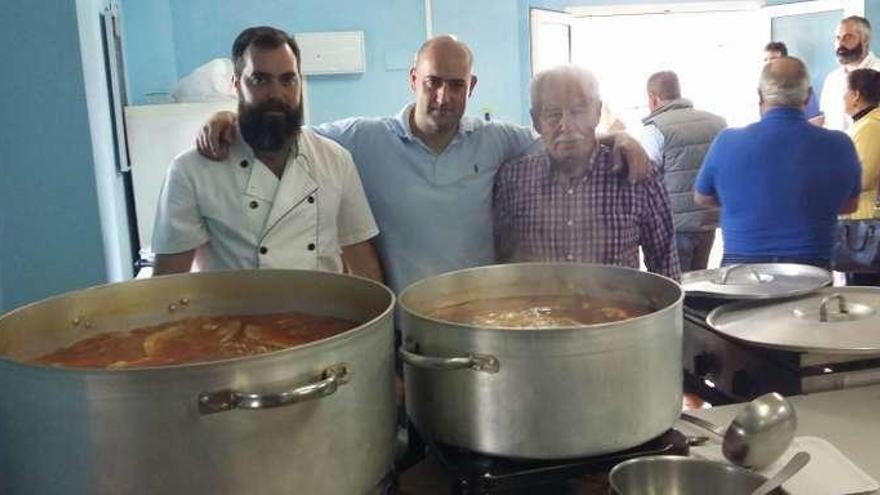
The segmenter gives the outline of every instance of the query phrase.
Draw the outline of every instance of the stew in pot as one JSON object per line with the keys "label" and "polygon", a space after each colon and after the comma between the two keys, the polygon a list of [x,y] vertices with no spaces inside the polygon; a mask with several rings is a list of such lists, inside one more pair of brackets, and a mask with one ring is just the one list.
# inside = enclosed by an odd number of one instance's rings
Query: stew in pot
{"label": "stew in pot", "polygon": [[474,300],[433,310],[428,316],[441,320],[477,326],[508,328],[545,328],[590,325],[618,321],[648,314],[655,311],[646,304],[605,300],[582,295],[560,295],[558,296],[535,296],[491,298]]}
{"label": "stew in pot", "polygon": [[105,333],[81,340],[68,347],[34,359],[29,362],[58,366],[96,368],[126,368],[156,366],[211,361],[259,354],[300,345],[330,337],[356,327],[356,323],[332,317],[311,315],[295,312],[261,315],[193,317],[129,331]]}

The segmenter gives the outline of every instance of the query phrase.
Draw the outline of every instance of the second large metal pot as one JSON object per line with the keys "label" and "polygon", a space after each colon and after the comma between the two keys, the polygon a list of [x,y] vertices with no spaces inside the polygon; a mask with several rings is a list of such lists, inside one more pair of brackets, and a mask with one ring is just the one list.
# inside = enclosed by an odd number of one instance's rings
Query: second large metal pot
{"label": "second large metal pot", "polygon": [[[406,289],[400,296],[404,342],[401,352],[404,359],[407,410],[416,427],[437,441],[488,454],[525,458],[568,458],[623,450],[652,439],[670,428],[680,413],[682,391],[682,291],[673,280],[636,270],[600,265],[531,263],[482,267],[449,273],[420,281]],[[656,310],[648,315],[610,323],[571,328],[525,330],[476,327],[437,320],[427,315],[435,309],[474,300],[513,296],[566,295],[572,294],[648,304]]]}

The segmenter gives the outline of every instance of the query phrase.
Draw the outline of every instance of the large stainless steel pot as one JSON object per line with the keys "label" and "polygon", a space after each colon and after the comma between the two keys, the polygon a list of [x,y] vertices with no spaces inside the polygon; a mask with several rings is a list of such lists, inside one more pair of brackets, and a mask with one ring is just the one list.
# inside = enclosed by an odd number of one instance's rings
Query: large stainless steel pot
{"label": "large stainless steel pot", "polygon": [[[393,334],[391,320],[394,296],[387,288],[363,279],[330,273],[270,270],[179,275],[110,285],[74,292],[24,307],[0,317],[0,485],[0,494],[206,494],[363,494],[377,491],[393,460],[395,413],[393,390]],[[252,357],[208,363],[151,368],[114,370],[61,369],[20,363],[19,359],[37,356],[96,333],[153,324],[190,315],[255,314],[295,310],[350,319],[364,324],[348,332],[303,346]]]}
{"label": "large stainless steel pot", "polygon": [[[527,458],[565,458],[619,451],[650,440],[671,427],[680,413],[682,390],[682,292],[674,280],[626,268],[596,265],[529,263],[474,268],[433,277],[411,285],[400,296],[404,342],[401,354],[404,360],[407,410],[417,427],[440,442],[468,448],[482,453]],[[657,310],[648,315],[617,322],[573,328],[532,330],[477,327],[440,321],[426,315],[434,309],[473,300],[509,296],[574,294],[651,304]]]}

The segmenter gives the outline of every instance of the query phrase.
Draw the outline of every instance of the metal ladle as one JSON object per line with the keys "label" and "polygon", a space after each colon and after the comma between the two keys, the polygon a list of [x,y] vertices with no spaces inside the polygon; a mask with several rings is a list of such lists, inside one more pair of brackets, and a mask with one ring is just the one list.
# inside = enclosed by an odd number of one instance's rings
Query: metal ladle
{"label": "metal ladle", "polygon": [[797,424],[797,419],[793,405],[780,394],[773,392],[761,396],[751,401],[740,411],[727,429],[723,430],[710,422],[686,413],[681,413],[681,419],[705,429],[723,438],[722,451],[724,457],[734,464],[749,468],[761,469],[771,464],[784,453],[793,440]]}

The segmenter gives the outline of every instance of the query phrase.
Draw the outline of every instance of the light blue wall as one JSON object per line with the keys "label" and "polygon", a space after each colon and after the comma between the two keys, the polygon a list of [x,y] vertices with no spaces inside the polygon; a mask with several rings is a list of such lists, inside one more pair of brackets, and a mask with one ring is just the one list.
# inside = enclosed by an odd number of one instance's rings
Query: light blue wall
{"label": "light blue wall", "polygon": [[452,33],[470,46],[475,55],[475,72],[479,79],[469,107],[469,114],[480,115],[486,109],[491,110],[492,117],[499,120],[517,122],[521,120],[522,106],[521,68],[519,64],[522,59],[520,52],[524,46],[520,43],[520,32],[518,22],[519,10],[517,2],[485,0],[444,0],[434,2],[433,15],[434,20],[433,27],[435,34]]}
{"label": "light blue wall", "polygon": [[[339,0],[332,2],[313,0],[302,1],[278,0],[258,3],[233,0],[222,2],[206,0],[162,0],[169,8],[154,5],[151,0],[124,0],[127,60],[134,104],[147,103],[145,91],[170,91],[174,83],[173,72],[181,77],[212,58],[227,57],[233,38],[245,27],[260,24],[270,24],[292,32],[361,30],[365,32],[367,70],[364,74],[309,77],[308,88],[311,122],[317,123],[356,115],[375,116],[394,114],[412,99],[407,80],[407,70],[413,54],[426,37],[424,2],[411,0]],[[489,108],[494,118],[519,121],[522,113],[521,86],[519,6],[517,2],[490,0],[445,0],[433,2],[433,34],[454,33],[474,48],[479,82],[468,110],[470,115],[481,115],[484,109]],[[174,41],[172,53],[164,49],[165,41],[155,42],[157,36]],[[159,50],[153,47],[150,40],[159,44]]]}
{"label": "light blue wall", "polygon": [[[133,88],[144,88],[135,79],[144,78],[144,71],[152,64],[174,64],[176,73],[182,76],[211,59],[228,56],[233,39],[244,28],[255,25],[268,24],[293,32],[361,30],[365,32],[366,58],[366,73],[355,75],[309,77],[308,92],[311,122],[324,122],[354,115],[377,116],[396,113],[410,99],[406,71],[411,55],[425,38],[423,2],[409,0],[302,0],[298,1],[286,0],[261,1],[229,0],[222,2],[211,0],[170,0],[169,19],[155,19],[162,16],[161,9],[144,9],[142,4],[150,4],[154,0],[126,0],[123,6],[127,35],[144,40],[152,38],[157,27],[171,26],[174,49],[174,61],[164,52],[161,60],[150,60],[155,54],[148,45],[127,43],[126,50],[135,103],[145,103],[144,95]],[[167,80],[165,89],[170,91],[173,81]]]}
{"label": "light blue wall", "polygon": [[[172,25],[171,6],[169,0],[123,0],[119,3],[124,12],[123,32],[127,51],[138,55],[135,60],[128,64],[128,89],[130,100],[136,103],[159,102],[166,98],[172,86],[179,78],[176,64],[174,34]],[[127,26],[130,19],[131,27]]]}
{"label": "light blue wall", "polygon": [[871,22],[872,26],[873,36],[871,42],[871,47],[875,54],[880,50],[880,0],[865,0],[865,17]]}
{"label": "light blue wall", "polygon": [[40,2],[39,7],[29,0],[6,0],[0,18],[0,46],[8,47],[4,55],[5,74],[0,80],[0,129],[0,156],[2,160],[2,181],[0,185],[0,214],[3,218],[0,240],[0,271],[2,275],[2,309],[7,310],[29,301],[65,291],[102,282],[105,278],[105,264],[79,42],[75,2]]}

